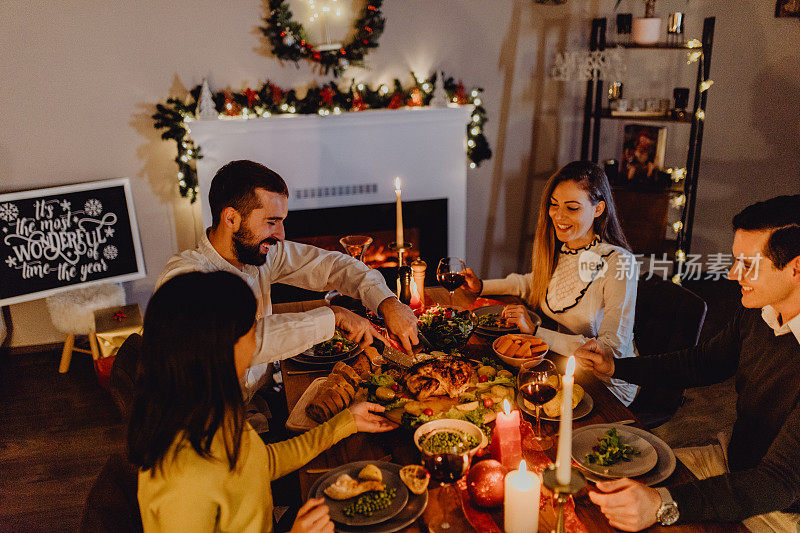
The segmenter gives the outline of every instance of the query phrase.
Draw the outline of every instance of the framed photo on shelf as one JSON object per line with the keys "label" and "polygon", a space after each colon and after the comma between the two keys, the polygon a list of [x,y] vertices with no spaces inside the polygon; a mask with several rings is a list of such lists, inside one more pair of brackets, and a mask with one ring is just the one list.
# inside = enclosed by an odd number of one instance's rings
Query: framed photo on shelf
{"label": "framed photo on shelf", "polygon": [[800,17],[800,0],[776,0],[775,17]]}
{"label": "framed photo on shelf", "polygon": [[624,185],[651,187],[659,187],[663,185],[663,178],[661,170],[664,165],[666,146],[666,128],[657,126],[634,124],[627,124],[624,129],[624,135],[623,150],[619,175],[617,180],[619,184]]}

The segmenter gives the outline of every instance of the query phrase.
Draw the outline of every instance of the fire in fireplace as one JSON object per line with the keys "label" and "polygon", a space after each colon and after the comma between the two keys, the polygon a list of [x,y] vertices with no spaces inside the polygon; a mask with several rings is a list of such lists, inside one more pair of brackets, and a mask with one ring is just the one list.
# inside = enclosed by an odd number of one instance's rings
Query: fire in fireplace
{"label": "fire in fireplace", "polygon": [[[396,287],[397,254],[389,249],[389,244],[395,241],[395,203],[389,203],[291,211],[285,222],[286,239],[309,244],[330,250],[345,252],[338,240],[347,235],[365,235],[373,238],[373,242],[365,253],[364,260],[367,265],[380,271],[385,277],[390,288]],[[439,259],[447,254],[447,199],[403,202],[404,228],[404,238],[413,245],[407,256],[408,262],[420,256],[428,265],[426,273],[426,284],[435,284],[435,270]],[[304,290],[276,283],[272,289],[273,303],[321,298],[324,293]]]}

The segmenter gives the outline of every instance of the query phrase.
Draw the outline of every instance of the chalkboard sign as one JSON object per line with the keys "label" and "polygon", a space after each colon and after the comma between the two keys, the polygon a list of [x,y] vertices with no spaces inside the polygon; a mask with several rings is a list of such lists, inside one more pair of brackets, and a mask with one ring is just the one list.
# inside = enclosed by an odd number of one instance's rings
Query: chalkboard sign
{"label": "chalkboard sign", "polygon": [[128,178],[4,194],[0,194],[0,306],[36,299],[71,288],[103,282],[119,282],[145,277],[145,271]]}

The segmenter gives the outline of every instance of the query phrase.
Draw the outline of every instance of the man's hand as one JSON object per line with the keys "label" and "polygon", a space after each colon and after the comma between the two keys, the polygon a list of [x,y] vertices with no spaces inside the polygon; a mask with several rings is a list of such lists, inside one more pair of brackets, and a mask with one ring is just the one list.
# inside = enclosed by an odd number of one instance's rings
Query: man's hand
{"label": "man's hand", "polygon": [[385,408],[378,404],[365,402],[361,402],[354,405],[349,408],[355,420],[358,431],[372,433],[384,432],[396,429],[398,425],[378,415],[373,412],[384,412]]}
{"label": "man's hand", "polygon": [[624,531],[639,531],[648,527],[656,522],[658,510],[662,504],[660,495],[656,490],[627,478],[596,483],[597,488],[602,492],[590,491],[589,496],[592,501],[599,506],[601,510],[608,520],[610,525]]}
{"label": "man's hand", "polygon": [[466,290],[476,295],[480,295],[483,285],[482,281],[477,276],[471,268],[467,268],[461,272],[464,276],[465,280],[461,287]]}
{"label": "man's hand", "polygon": [[370,322],[366,319],[344,308],[337,306],[330,306],[331,310],[335,313],[335,327],[341,331],[348,339],[359,343],[359,347],[363,349],[372,344],[373,340],[372,332],[374,331]]}
{"label": "man's hand", "polygon": [[538,327],[534,322],[530,313],[524,305],[518,304],[511,305],[508,305],[503,308],[502,315],[506,320],[507,323],[512,324],[518,327],[522,333],[531,334],[535,334]]}
{"label": "man's hand", "polygon": [[404,349],[408,354],[412,354],[412,347],[419,343],[417,327],[417,319],[410,307],[402,303],[396,297],[390,297],[383,300],[379,305],[378,310],[384,319],[388,332],[398,338]]}
{"label": "man's hand", "polygon": [[311,498],[299,510],[297,516],[289,533],[334,533],[334,526],[329,517],[329,509],[324,503],[324,498]]}
{"label": "man's hand", "polygon": [[599,341],[593,339],[588,341],[575,351],[576,362],[584,368],[591,370],[598,378],[603,379],[609,378],[613,376],[615,370],[615,366],[613,354]]}

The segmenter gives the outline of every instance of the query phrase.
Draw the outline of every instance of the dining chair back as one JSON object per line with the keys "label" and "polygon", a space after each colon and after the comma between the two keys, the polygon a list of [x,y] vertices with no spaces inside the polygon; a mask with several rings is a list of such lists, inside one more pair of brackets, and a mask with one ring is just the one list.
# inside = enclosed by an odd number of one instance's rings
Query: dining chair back
{"label": "dining chair back", "polygon": [[[698,341],[707,310],[707,306],[704,300],[689,290],[669,281],[641,278],[638,284],[634,329],[634,338],[640,358],[644,357],[694,347]],[[669,387],[648,386],[642,387],[630,408],[648,429],[662,424],[670,419],[682,402],[683,390]]]}
{"label": "dining chair back", "polygon": [[137,369],[139,363],[142,337],[138,334],[134,333],[127,338],[117,351],[111,371],[109,387],[112,397],[124,420],[128,421],[133,402]]}
{"label": "dining chair back", "polygon": [[143,529],[137,496],[138,480],[138,469],[121,454],[114,454],[107,460],[90,491],[87,498],[79,530],[82,533],[141,533]]}

